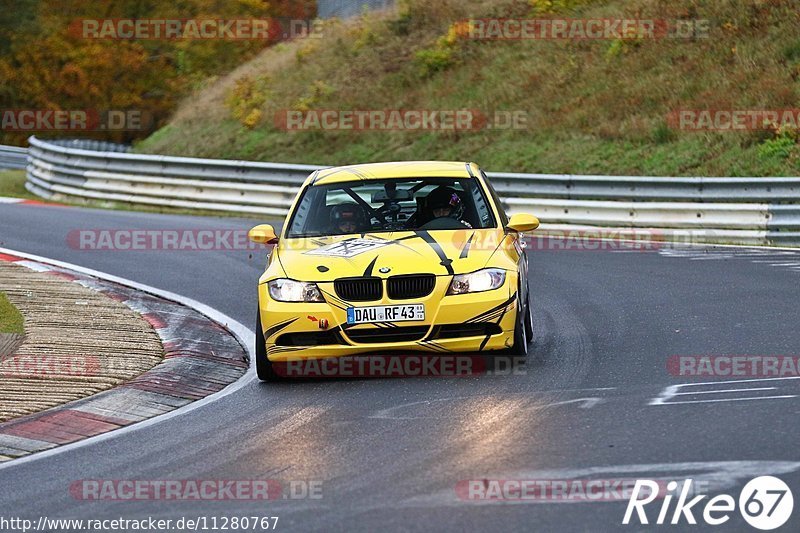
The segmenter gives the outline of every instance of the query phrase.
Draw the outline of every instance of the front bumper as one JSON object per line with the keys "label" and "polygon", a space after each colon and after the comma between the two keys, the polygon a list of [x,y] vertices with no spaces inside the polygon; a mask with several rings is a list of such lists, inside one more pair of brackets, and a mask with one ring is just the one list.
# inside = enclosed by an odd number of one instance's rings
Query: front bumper
{"label": "front bumper", "polygon": [[[422,352],[447,354],[507,349],[513,344],[513,334],[517,311],[516,276],[508,275],[504,285],[497,289],[479,293],[445,296],[451,280],[449,276],[437,277],[434,289],[428,296],[411,300],[390,300],[384,294],[383,300],[372,302],[344,302],[337,298],[332,283],[319,283],[327,302],[323,303],[290,303],[274,301],[268,294],[266,283],[259,286],[259,306],[269,360],[275,362],[304,359],[338,357],[372,353]],[[346,307],[352,306],[399,305],[420,303],[425,306],[426,320],[375,324],[347,325]],[[320,328],[321,320],[327,320],[328,328]]]}

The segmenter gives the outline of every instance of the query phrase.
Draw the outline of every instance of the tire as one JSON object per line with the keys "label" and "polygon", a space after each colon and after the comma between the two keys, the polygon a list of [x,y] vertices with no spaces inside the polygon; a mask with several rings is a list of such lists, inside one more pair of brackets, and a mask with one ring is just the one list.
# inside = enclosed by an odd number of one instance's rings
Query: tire
{"label": "tire", "polygon": [[528,293],[526,308],[526,332],[529,342],[532,342],[534,338],[534,324],[531,304],[530,301],[530,290]]}
{"label": "tire", "polygon": [[517,318],[514,331],[514,343],[510,351],[512,355],[527,357],[528,353],[528,343],[529,339],[528,334],[528,322],[530,322],[529,314],[530,312],[528,302],[526,302],[524,306],[517,311]]}
{"label": "tire", "polygon": [[257,315],[255,334],[255,348],[256,370],[259,380],[266,382],[280,381],[282,378],[275,371],[271,362],[267,356],[266,344],[260,319],[260,310]]}

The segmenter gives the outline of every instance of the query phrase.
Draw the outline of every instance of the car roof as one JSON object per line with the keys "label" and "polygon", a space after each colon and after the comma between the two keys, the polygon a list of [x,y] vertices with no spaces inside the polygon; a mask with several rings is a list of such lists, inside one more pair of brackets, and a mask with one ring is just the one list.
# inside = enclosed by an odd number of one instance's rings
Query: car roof
{"label": "car roof", "polygon": [[402,161],[398,162],[389,162],[362,164],[327,168],[315,172],[307,179],[306,184],[320,185],[351,181],[360,181],[377,180],[391,178],[426,178],[431,177],[454,178],[468,178],[479,173],[479,167],[473,163],[446,161]]}

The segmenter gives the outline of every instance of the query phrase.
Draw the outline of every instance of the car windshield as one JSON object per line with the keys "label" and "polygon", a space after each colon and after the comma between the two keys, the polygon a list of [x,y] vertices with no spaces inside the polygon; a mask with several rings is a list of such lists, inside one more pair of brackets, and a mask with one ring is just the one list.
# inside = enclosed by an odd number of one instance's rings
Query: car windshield
{"label": "car windshield", "polygon": [[371,233],[416,230],[465,229],[469,228],[480,229],[495,227],[495,219],[486,197],[478,181],[473,178],[456,179],[436,178],[405,178],[377,180],[355,181],[307,187],[297,205],[290,222],[287,236],[291,238],[359,233]]}

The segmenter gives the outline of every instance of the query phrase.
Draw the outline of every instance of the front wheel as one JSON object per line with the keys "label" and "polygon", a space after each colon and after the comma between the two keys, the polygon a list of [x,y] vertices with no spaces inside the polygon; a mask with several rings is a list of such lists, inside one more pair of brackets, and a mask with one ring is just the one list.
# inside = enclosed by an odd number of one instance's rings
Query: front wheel
{"label": "front wheel", "polygon": [[528,346],[529,338],[528,334],[529,328],[532,329],[532,324],[529,301],[526,301],[522,308],[518,309],[514,332],[514,343],[510,351],[514,355],[525,357],[528,355]]}
{"label": "front wheel", "polygon": [[527,299],[526,325],[526,333],[529,341],[534,341],[534,327],[533,314],[531,305],[530,300],[530,290]]}
{"label": "front wheel", "polygon": [[260,319],[260,310],[257,314],[255,333],[255,348],[256,370],[258,378],[262,381],[267,382],[274,381],[278,381],[282,378],[275,371],[271,362],[267,356],[266,344]]}

